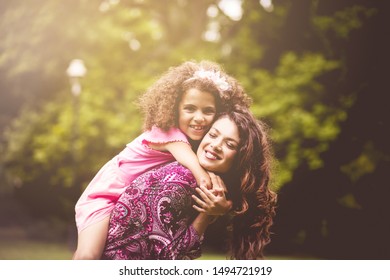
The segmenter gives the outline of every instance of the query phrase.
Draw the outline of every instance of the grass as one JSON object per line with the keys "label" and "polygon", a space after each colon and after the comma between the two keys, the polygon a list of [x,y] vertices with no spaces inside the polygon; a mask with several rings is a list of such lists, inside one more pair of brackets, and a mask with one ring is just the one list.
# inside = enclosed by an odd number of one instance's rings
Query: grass
{"label": "grass", "polygon": [[67,245],[66,243],[35,240],[29,237],[25,230],[20,227],[8,227],[6,228],[0,228],[0,260],[62,260],[71,259],[72,255],[71,249]]}
{"label": "grass", "polygon": [[35,241],[23,240],[18,240],[20,241],[10,243],[9,241],[0,241],[0,259],[3,260],[68,260],[72,258],[72,253],[65,244],[55,243],[51,243]]}
{"label": "grass", "polygon": [[[35,241],[29,240],[15,240],[12,242],[8,241],[0,240],[0,260],[70,260],[72,257],[72,252],[66,244],[50,242]],[[227,259],[223,254],[210,252],[205,252],[198,260],[223,260]],[[289,260],[298,259],[302,260],[307,259],[312,259],[311,257],[283,256],[267,256],[267,259],[272,260]]]}
{"label": "grass", "polygon": [[[5,241],[0,240],[0,260],[68,260],[72,258],[72,253],[66,244],[47,242],[27,240],[13,240],[11,243],[10,240]],[[204,253],[200,259],[203,260],[218,260],[225,259],[224,254],[212,253]]]}
{"label": "grass", "polygon": [[[0,227],[0,260],[70,260],[72,257],[74,248],[73,248],[64,242],[60,242],[37,240],[31,237],[26,229],[21,227],[15,226],[17,227]],[[226,259],[223,254],[212,252],[207,252],[199,259],[206,260],[217,260]]]}
{"label": "grass", "polygon": [[[26,235],[24,230],[20,228],[0,228],[0,260],[69,260],[72,258],[73,248],[64,242],[44,241],[32,239]],[[225,255],[218,252],[205,250],[199,260],[226,260],[227,258]],[[298,260],[313,259],[313,258],[306,256],[266,256],[266,259],[273,260]]]}
{"label": "grass", "polygon": [[[48,242],[30,240],[20,239],[15,239],[13,240],[0,240],[0,260],[68,260],[72,258],[72,253],[68,246],[62,243]],[[204,253],[200,259],[203,260],[220,260],[226,259],[223,254],[213,253]]]}

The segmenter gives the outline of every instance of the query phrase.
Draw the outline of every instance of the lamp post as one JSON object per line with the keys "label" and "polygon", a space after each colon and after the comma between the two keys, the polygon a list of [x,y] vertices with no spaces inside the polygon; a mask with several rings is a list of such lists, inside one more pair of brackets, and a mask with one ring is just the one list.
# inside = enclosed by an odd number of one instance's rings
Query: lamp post
{"label": "lamp post", "polygon": [[70,62],[70,63],[67,69],[67,74],[70,79],[72,95],[76,97],[80,95],[81,91],[81,89],[80,78],[84,77],[87,71],[83,61],[79,59],[75,59]]}
{"label": "lamp post", "polygon": [[66,71],[67,74],[70,80],[71,91],[73,98],[73,111],[74,109],[73,115],[71,137],[71,144],[70,142],[71,147],[72,169],[72,173],[73,179],[72,177],[73,186],[77,188],[78,175],[77,177],[78,167],[78,163],[76,146],[76,142],[78,138],[79,123],[79,96],[82,91],[82,89],[80,81],[82,77],[84,77],[87,71],[83,61],[80,59],[73,59],[70,63]]}

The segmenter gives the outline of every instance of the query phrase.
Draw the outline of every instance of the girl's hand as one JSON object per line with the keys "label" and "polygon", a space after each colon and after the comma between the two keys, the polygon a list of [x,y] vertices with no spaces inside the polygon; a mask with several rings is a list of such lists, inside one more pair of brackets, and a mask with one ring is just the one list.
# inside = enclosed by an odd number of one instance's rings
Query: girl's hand
{"label": "girl's hand", "polygon": [[199,188],[195,188],[197,192],[201,198],[201,199],[194,195],[192,197],[198,205],[193,205],[193,208],[199,212],[209,215],[217,216],[224,215],[232,208],[232,202],[226,199],[225,192],[226,188],[222,181],[219,177],[212,174],[210,177],[213,183],[213,190],[208,190],[202,182]]}
{"label": "girl's hand", "polygon": [[[218,195],[220,196],[224,195],[227,191],[227,189],[222,179],[218,176],[211,172],[207,172],[208,174],[209,179],[211,180],[212,190],[211,190],[214,195]],[[210,189],[209,187],[208,189]]]}

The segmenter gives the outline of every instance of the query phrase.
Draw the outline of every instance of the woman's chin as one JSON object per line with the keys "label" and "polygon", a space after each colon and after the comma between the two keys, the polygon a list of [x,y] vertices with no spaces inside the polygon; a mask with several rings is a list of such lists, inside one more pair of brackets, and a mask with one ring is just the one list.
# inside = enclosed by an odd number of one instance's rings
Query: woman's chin
{"label": "woman's chin", "polygon": [[215,164],[211,163],[207,161],[199,161],[200,165],[206,170],[214,173],[225,173],[221,170],[220,170],[219,166]]}

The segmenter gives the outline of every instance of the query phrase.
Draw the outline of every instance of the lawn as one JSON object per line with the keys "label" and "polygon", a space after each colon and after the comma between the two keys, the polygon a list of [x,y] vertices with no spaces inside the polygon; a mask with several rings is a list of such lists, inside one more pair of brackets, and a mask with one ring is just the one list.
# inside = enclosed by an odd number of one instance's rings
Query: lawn
{"label": "lawn", "polygon": [[[6,241],[0,240],[0,260],[68,260],[72,258],[72,253],[66,244],[48,242],[25,240],[14,240],[12,241],[8,240]],[[225,258],[222,254],[214,253],[206,253],[199,259],[208,260],[220,260]]]}
{"label": "lawn", "polygon": [[[39,240],[32,238],[29,233],[30,231],[25,228],[18,226],[12,227],[0,227],[0,260],[68,260],[72,258],[72,255],[75,248],[75,244],[70,245],[65,242],[56,241],[58,242],[51,241]],[[226,257],[222,254],[211,252],[207,252],[202,255],[201,259],[206,260],[217,260],[226,259]],[[44,231],[49,229],[46,227],[37,227],[33,230],[36,232],[40,229]]]}
{"label": "lawn", "polygon": [[[35,241],[27,240],[15,240],[11,242],[10,240],[5,241],[0,239],[0,260],[68,260],[72,258],[72,252],[66,244],[50,242]],[[206,251],[199,260],[223,260],[227,258],[222,254],[210,252]],[[311,259],[309,258],[303,258],[284,256],[268,256],[267,259],[277,260],[278,259],[282,260],[289,259]]]}
{"label": "lawn", "polygon": [[64,260],[72,258],[72,252],[67,248],[66,244],[56,243],[50,243],[37,241],[21,240],[16,241],[12,242],[0,240],[0,260]]}
{"label": "lawn", "polygon": [[[65,242],[44,241],[36,240],[27,237],[24,233],[24,231],[19,228],[7,228],[9,229],[0,228],[0,260],[69,260],[72,258],[73,248]],[[200,260],[222,260],[227,259],[226,256],[220,253],[205,250]],[[267,256],[267,259],[275,260],[280,259],[280,260],[293,259],[312,259],[305,257],[277,256]]]}

